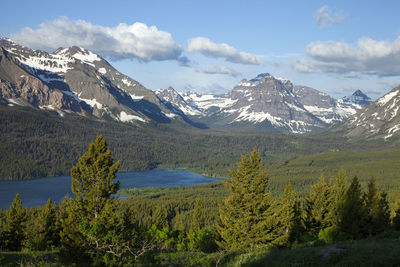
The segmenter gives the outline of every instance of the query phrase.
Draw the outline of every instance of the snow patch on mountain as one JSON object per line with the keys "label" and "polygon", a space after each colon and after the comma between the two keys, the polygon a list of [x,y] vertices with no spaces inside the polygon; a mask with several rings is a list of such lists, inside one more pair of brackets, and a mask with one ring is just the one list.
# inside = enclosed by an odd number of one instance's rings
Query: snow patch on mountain
{"label": "snow patch on mountain", "polygon": [[380,98],[377,102],[380,106],[384,106],[387,103],[394,97],[399,94],[400,91],[393,91],[389,93]]}
{"label": "snow patch on mountain", "polygon": [[35,69],[43,70],[55,73],[65,73],[69,70],[73,68],[69,66],[69,63],[74,63],[73,59],[62,56],[56,55],[48,55],[48,57],[30,56],[29,57],[19,56],[17,58],[21,63]]}
{"label": "snow patch on mountain", "polygon": [[133,94],[129,94],[133,101],[137,102],[143,99],[145,97],[143,96],[138,96]]}
{"label": "snow patch on mountain", "polygon": [[132,121],[137,120],[137,121],[146,122],[144,119],[138,116],[134,115],[128,114],[124,111],[121,111],[118,118],[119,118],[120,121],[124,122],[128,122]]}

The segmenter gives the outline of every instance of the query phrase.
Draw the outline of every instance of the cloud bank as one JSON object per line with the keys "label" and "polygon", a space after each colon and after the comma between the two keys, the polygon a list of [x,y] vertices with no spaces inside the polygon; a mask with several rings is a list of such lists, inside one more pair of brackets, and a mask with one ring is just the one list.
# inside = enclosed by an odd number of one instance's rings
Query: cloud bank
{"label": "cloud bank", "polygon": [[217,74],[228,75],[234,77],[241,75],[241,73],[233,69],[229,68],[225,66],[216,66],[210,65],[208,66],[200,66],[195,68],[196,73],[197,72],[209,74]]}
{"label": "cloud bank", "polygon": [[319,41],[310,43],[306,48],[306,52],[310,59],[301,59],[294,62],[292,66],[297,72],[312,72],[316,73],[321,72],[342,74],[347,77],[357,77],[357,74],[363,74],[383,76],[400,76],[400,35],[395,41],[379,41],[369,38],[363,38],[359,39],[356,47],[347,43],[330,41],[324,42]]}
{"label": "cloud bank", "polygon": [[56,20],[40,24],[39,28],[33,29],[28,27],[23,29],[19,32],[11,35],[11,38],[20,43],[36,49],[53,50],[59,47],[69,47],[75,45],[83,47],[101,55],[109,57],[115,60],[122,59],[136,59],[143,62],[169,60],[176,60],[182,65],[188,66],[189,62],[186,57],[182,57],[183,47],[176,43],[170,33],[160,30],[155,26],[151,26],[138,22],[130,25],[122,23],[114,27],[105,27],[92,24],[83,20],[73,20],[63,17]]}
{"label": "cloud bank", "polygon": [[260,65],[261,61],[259,57],[249,53],[236,51],[238,50],[233,47],[224,43],[213,43],[210,39],[203,37],[196,37],[188,41],[188,52],[198,52],[206,56],[214,58],[223,58],[227,61],[234,63],[243,64]]}
{"label": "cloud bank", "polygon": [[322,28],[326,26],[335,25],[342,23],[344,21],[345,17],[339,13],[336,13],[332,15],[330,10],[328,6],[324,5],[315,12],[314,17],[318,26]]}

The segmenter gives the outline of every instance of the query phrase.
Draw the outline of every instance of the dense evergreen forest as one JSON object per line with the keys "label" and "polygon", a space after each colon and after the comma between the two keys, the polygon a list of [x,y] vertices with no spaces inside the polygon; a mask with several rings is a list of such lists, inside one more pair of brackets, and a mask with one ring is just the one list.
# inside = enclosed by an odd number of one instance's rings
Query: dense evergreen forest
{"label": "dense evergreen forest", "polygon": [[101,121],[76,115],[66,114],[61,118],[56,112],[48,111],[34,111],[28,107],[10,107],[0,104],[0,175],[0,179],[23,179],[48,176],[67,175],[71,167],[85,150],[88,144],[99,134],[103,135],[110,145],[110,149],[115,157],[121,159],[120,171],[146,170],[159,166],[175,168],[183,167],[196,172],[215,177],[229,177],[228,169],[234,167],[234,162],[240,161],[240,156],[255,148],[260,151],[265,163],[270,165],[275,163],[279,165],[287,161],[290,166],[291,160],[303,155],[309,155],[329,151],[382,149],[390,146],[385,143],[366,143],[349,142],[337,137],[300,137],[288,135],[279,135],[256,133],[236,133],[202,130],[182,125],[153,124],[145,125],[136,125],[113,122]]}
{"label": "dense evergreen forest", "polygon": [[[267,263],[275,265],[357,265],[369,262],[382,263],[389,266],[400,265],[398,251],[400,232],[400,198],[394,204],[389,203],[386,192],[378,189],[375,179],[369,179],[367,186],[362,186],[357,176],[347,177],[343,170],[327,180],[322,175],[303,196],[299,196],[291,183],[286,184],[282,195],[274,195],[270,185],[270,174],[263,166],[262,154],[255,149],[248,155],[243,155],[235,168],[230,169],[230,178],[223,182],[185,188],[126,189],[120,192],[130,197],[123,201],[111,195],[119,190],[119,183],[114,182],[115,175],[121,165],[121,161],[114,161],[111,151],[102,136],[98,136],[71,169],[73,198],[66,198],[59,205],[48,201],[44,207],[24,208],[18,193],[9,209],[1,211],[0,232],[0,264],[5,265],[60,265],[133,266],[262,266]],[[375,249],[373,258],[365,252],[374,248],[372,244],[383,249]]]}

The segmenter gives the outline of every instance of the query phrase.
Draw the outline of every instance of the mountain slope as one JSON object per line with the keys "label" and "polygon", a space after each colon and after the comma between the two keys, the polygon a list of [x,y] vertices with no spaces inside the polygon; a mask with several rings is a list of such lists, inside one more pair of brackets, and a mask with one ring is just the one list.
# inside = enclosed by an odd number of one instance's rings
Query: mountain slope
{"label": "mountain slope", "polygon": [[400,107],[400,86],[398,86],[382,97],[367,106],[351,117],[336,129],[337,131],[341,130],[345,131],[345,135],[351,138],[358,138],[356,137],[371,139],[379,139],[381,138],[386,139],[400,136],[400,115],[399,111]]}
{"label": "mountain slope", "polygon": [[194,120],[202,122],[213,128],[241,128],[253,130],[261,130],[280,133],[292,133],[301,134],[326,128],[331,125],[342,121],[362,108],[361,101],[370,99],[359,91],[355,92],[352,97],[337,100],[324,93],[312,88],[304,86],[294,86],[290,80],[273,76],[267,73],[263,73],[250,80],[243,80],[229,92],[223,95],[201,94],[191,92],[179,94],[174,90],[166,89],[156,92],[158,96],[178,109]]}
{"label": "mountain slope", "polygon": [[0,72],[1,86],[1,93],[6,100],[18,104],[28,104],[34,107],[55,109],[61,113],[66,112],[74,112],[86,115],[92,115],[99,118],[108,119],[125,122],[146,122],[153,121],[165,123],[170,122],[172,118],[182,120],[180,116],[175,114],[157,97],[153,91],[147,89],[137,81],[119,72],[100,56],[80,47],[60,48],[51,54],[38,50],[34,51],[26,47],[21,46],[8,39],[0,39],[0,44],[2,51],[1,63],[3,71]]}

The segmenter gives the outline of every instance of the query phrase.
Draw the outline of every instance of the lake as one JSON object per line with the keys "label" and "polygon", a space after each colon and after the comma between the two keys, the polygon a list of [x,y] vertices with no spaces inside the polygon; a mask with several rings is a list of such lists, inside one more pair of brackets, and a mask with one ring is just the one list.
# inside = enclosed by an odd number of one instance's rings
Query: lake
{"label": "lake", "polygon": [[[44,205],[48,198],[58,203],[63,199],[65,195],[73,196],[71,189],[71,176],[61,176],[55,177],[38,178],[29,180],[9,181],[0,181],[0,208],[4,209],[9,207],[17,193],[20,193],[23,206],[31,206]],[[121,184],[120,188],[143,187],[164,187],[187,186],[210,183],[218,180],[184,170],[182,171],[173,171],[166,169],[154,169],[147,171],[117,173],[117,179]]]}

